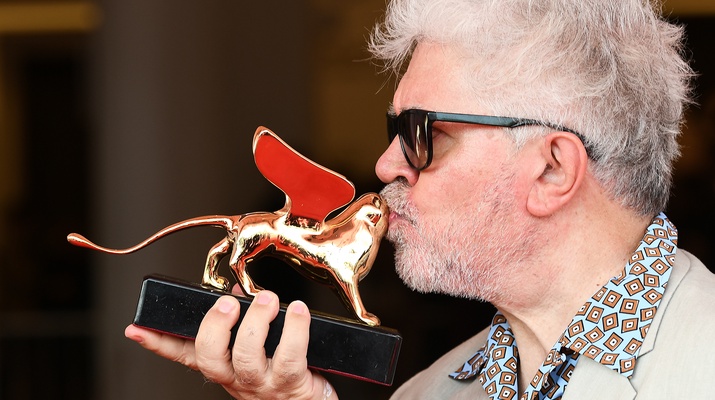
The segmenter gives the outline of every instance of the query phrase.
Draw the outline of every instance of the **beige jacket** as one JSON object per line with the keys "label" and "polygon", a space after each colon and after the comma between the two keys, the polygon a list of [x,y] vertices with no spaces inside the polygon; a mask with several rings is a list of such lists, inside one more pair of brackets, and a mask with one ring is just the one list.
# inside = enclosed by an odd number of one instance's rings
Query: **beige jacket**
{"label": "beige jacket", "polygon": [[[637,399],[644,400],[667,399],[715,399],[715,276],[695,256],[678,248],[675,265],[653,322],[642,346],[633,376],[629,379],[606,367],[586,357],[581,357],[566,389],[562,400],[616,400]],[[457,369],[485,343],[488,329],[481,332],[443,356],[427,369],[416,375],[397,390],[391,399],[489,399],[477,380],[461,382],[450,379],[447,375]]]}

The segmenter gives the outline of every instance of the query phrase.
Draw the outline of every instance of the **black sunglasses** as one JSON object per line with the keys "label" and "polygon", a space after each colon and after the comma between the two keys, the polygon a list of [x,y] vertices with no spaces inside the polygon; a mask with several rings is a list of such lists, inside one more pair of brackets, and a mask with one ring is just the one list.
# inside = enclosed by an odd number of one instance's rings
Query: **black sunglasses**
{"label": "black sunglasses", "polygon": [[387,126],[388,138],[390,143],[394,140],[395,136],[399,136],[402,151],[409,165],[419,171],[425,169],[431,164],[433,156],[432,139],[432,124],[437,121],[474,124],[510,128],[526,126],[544,126],[559,131],[572,133],[580,139],[586,148],[587,153],[591,154],[583,136],[574,130],[556,124],[530,119],[440,112],[429,111],[418,109],[403,110],[399,115],[387,112]]}

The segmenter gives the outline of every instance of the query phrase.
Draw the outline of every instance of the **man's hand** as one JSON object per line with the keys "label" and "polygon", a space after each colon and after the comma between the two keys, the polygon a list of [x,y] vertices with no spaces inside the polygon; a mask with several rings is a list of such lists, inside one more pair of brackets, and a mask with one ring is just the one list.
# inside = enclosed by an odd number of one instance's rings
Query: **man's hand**
{"label": "man's hand", "polygon": [[222,385],[227,392],[238,399],[338,399],[329,383],[320,375],[308,369],[306,358],[309,335],[310,315],[306,305],[298,300],[288,306],[281,340],[272,359],[266,358],[264,346],[270,323],[278,314],[279,298],[272,292],[262,291],[253,300],[238,330],[233,349],[229,349],[230,331],[238,321],[241,304],[231,296],[222,296],[207,313],[202,321],[195,341],[178,338],[131,325],[126,328],[125,335],[156,354],[201,372],[208,380]]}

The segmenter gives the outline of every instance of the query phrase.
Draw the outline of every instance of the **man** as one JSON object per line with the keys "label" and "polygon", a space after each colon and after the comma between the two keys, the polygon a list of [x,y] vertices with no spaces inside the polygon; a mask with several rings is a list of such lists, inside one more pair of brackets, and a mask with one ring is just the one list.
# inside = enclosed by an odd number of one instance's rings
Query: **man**
{"label": "man", "polygon": [[[677,230],[664,214],[684,105],[688,100],[691,71],[681,57],[681,29],[659,19],[648,0],[395,0],[390,4],[384,25],[375,30],[370,45],[374,54],[397,72],[409,57],[409,65],[399,83],[388,118],[391,143],[376,165],[376,173],[387,185],[382,193],[391,208],[389,238],[396,247],[396,271],[413,289],[491,301],[498,310],[491,326],[456,348],[397,390],[394,398],[551,399],[710,398],[715,361],[711,343],[715,337],[715,278],[694,256],[677,247]],[[283,336],[272,360],[262,352],[268,325],[279,309],[276,295],[262,291],[248,308],[232,351],[228,350],[230,329],[238,319],[238,302],[222,297],[205,317],[195,344],[129,326],[125,335],[158,354],[197,369],[237,398],[338,398],[324,378],[306,368],[309,314],[303,302],[294,302],[288,308]]]}

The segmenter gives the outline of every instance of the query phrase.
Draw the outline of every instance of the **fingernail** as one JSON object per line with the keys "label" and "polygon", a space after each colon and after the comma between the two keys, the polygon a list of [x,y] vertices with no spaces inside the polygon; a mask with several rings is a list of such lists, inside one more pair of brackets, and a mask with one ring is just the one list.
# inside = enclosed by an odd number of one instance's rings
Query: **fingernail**
{"label": "fingernail", "polygon": [[270,295],[264,292],[260,292],[256,295],[255,300],[256,302],[261,305],[265,305],[270,303],[272,299]]}
{"label": "fingernail", "polygon": [[235,309],[235,302],[231,301],[231,299],[223,297],[220,297],[217,303],[217,307],[218,311],[223,312],[221,313],[227,314],[231,312]]}
{"label": "fingernail", "polygon": [[136,329],[134,325],[130,325],[125,328],[125,335],[127,338],[140,344],[144,343],[144,338],[139,334],[135,333]]}
{"label": "fingernail", "polygon": [[292,305],[291,310],[293,313],[298,314],[306,314],[307,312],[307,306],[301,301],[295,301]]}
{"label": "fingernail", "polygon": [[144,341],[143,337],[136,335],[127,335],[126,337],[131,340],[136,342],[140,344],[144,342]]}

